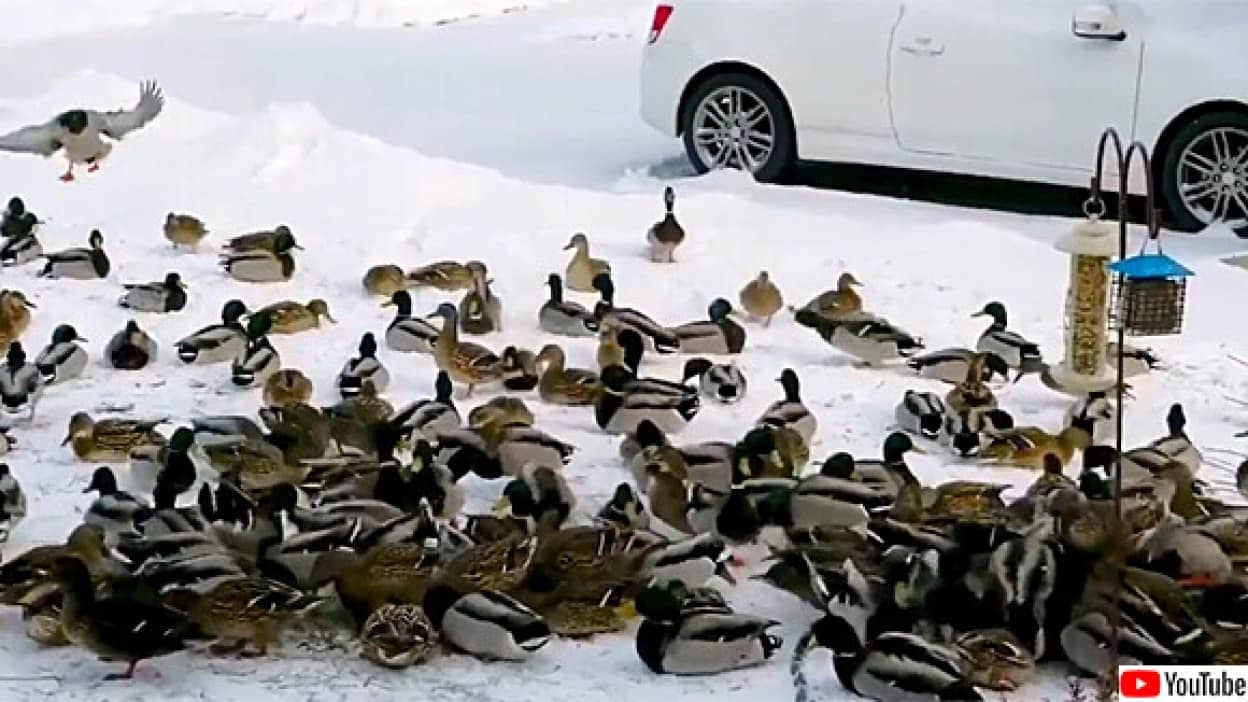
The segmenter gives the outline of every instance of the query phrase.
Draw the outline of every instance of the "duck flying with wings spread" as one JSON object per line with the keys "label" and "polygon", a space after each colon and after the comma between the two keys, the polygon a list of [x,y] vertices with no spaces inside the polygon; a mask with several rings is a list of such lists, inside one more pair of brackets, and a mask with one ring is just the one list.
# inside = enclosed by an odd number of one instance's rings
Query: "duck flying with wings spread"
{"label": "duck flying with wings spread", "polygon": [[154,81],[141,84],[139,101],[133,108],[105,112],[92,110],[75,109],[64,112],[46,123],[27,126],[0,136],[0,151],[38,154],[48,158],[62,149],[68,161],[68,168],[60,179],[67,182],[74,180],[73,168],[77,164],[87,164],[90,172],[96,171],[104,158],[108,156],[114,146],[102,137],[116,141],[151,122],[162,110],[164,103],[163,95]]}

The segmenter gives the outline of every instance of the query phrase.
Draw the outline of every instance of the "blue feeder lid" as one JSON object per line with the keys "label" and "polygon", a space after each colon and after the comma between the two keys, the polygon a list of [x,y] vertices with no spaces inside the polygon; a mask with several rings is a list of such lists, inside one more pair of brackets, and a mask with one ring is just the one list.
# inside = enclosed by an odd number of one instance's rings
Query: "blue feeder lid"
{"label": "blue feeder lid", "polygon": [[1193,272],[1165,254],[1143,254],[1124,259],[1109,265],[1109,269],[1129,279],[1146,279],[1183,278],[1193,276]]}

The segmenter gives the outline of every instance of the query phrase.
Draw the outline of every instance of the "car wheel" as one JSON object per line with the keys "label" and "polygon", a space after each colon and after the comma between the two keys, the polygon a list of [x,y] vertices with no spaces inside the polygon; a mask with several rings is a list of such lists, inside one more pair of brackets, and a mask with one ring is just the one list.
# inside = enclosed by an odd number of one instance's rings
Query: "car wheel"
{"label": "car wheel", "polygon": [[1162,193],[1172,218],[1180,228],[1198,230],[1214,222],[1223,222],[1240,237],[1248,238],[1248,115],[1230,112],[1218,112],[1201,116],[1181,128],[1165,150],[1162,168]]}
{"label": "car wheel", "polygon": [[739,73],[722,73],[707,78],[693,90],[685,104],[681,118],[684,145],[690,161],[699,173],[721,168],[734,168],[750,172],[760,181],[768,182],[777,180],[793,163],[796,153],[793,123],[786,103],[778,93],[763,81],[751,75]]}

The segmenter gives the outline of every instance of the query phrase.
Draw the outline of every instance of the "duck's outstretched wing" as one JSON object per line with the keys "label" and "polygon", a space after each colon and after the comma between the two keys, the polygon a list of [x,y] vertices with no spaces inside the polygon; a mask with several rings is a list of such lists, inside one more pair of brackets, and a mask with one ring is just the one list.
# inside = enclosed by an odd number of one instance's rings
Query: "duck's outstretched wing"
{"label": "duck's outstretched wing", "polygon": [[4,135],[0,136],[0,151],[5,151],[23,153],[32,153],[47,157],[55,153],[62,145],[59,139],[60,130],[56,119],[43,124],[26,126]]}
{"label": "duck's outstretched wing", "polygon": [[133,109],[90,113],[90,120],[97,125],[100,132],[113,139],[119,140],[127,134],[144,126],[153,120],[163,109],[164,99],[160,89],[153,80],[141,84],[139,101]]}

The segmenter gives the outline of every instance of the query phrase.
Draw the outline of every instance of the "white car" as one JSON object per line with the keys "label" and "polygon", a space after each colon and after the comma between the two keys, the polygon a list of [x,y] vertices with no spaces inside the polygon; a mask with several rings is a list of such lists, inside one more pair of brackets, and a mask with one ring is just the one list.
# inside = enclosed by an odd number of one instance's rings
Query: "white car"
{"label": "white car", "polygon": [[[1122,0],[1097,3],[1075,0],[664,0],[655,10],[642,65],[641,106],[645,120],[668,135],[682,137],[689,159],[699,172],[725,167],[746,169],[762,180],[773,180],[797,160],[854,162],[1087,187],[1099,136],[1108,125],[1151,148],[1157,193],[1176,227],[1195,230],[1218,220],[1248,238],[1248,5],[1224,0]],[[1132,178],[1132,192],[1143,192],[1143,179]]]}

